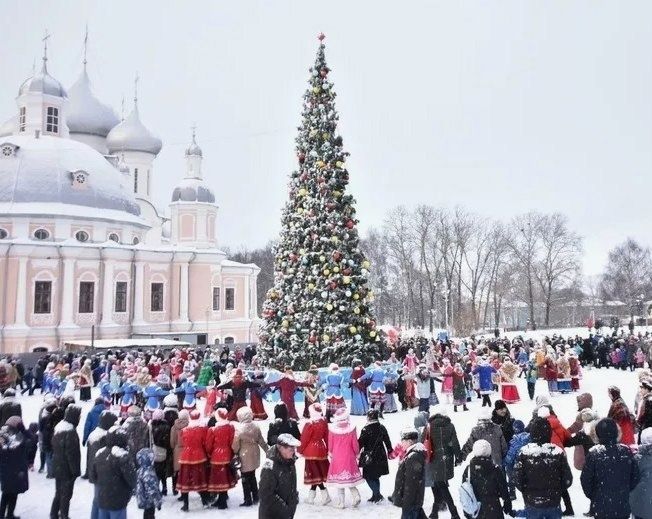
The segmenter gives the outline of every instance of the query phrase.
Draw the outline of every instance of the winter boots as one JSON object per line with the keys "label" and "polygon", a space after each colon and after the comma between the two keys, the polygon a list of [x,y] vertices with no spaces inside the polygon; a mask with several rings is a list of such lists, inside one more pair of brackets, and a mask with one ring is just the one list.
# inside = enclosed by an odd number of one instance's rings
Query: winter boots
{"label": "winter boots", "polygon": [[356,487],[350,487],[350,492],[352,496],[352,505],[354,508],[358,506],[360,504],[361,500],[360,494]]}
{"label": "winter boots", "polygon": [[323,488],[325,489],[321,489],[322,498],[321,505],[323,506],[329,504],[331,501],[331,497],[327,489]]}
{"label": "winter boots", "polygon": [[345,506],[345,491],[343,488],[339,488],[338,490],[337,488],[337,497],[335,503],[335,507],[339,509],[343,509]]}
{"label": "winter boots", "polygon": [[308,496],[305,500],[305,503],[310,505],[314,504],[316,495],[316,490],[312,490],[312,488],[309,492]]}

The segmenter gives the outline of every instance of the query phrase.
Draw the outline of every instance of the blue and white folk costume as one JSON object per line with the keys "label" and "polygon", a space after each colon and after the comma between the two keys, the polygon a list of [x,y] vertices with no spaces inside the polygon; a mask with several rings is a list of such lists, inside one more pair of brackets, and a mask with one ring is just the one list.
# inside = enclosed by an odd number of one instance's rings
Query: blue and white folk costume
{"label": "blue and white folk costume", "polygon": [[340,408],[345,408],[346,406],[342,392],[342,387],[343,377],[339,370],[339,366],[336,364],[330,364],[330,372],[326,377],[325,382],[322,386],[324,390],[327,411],[332,415]]}
{"label": "blue and white folk costume", "polygon": [[183,404],[183,409],[194,409],[196,406],[196,394],[205,389],[205,386],[201,386],[193,382],[194,378],[191,374],[178,388],[174,389],[176,393],[184,393]]}
{"label": "blue and white folk costume", "polygon": [[145,409],[147,411],[153,412],[155,410],[161,408],[162,399],[169,394],[169,391],[165,390],[155,383],[151,382],[143,389],[143,394],[146,400]]}
{"label": "blue and white folk costume", "polygon": [[382,406],[384,403],[386,389],[384,381],[386,375],[386,371],[381,365],[380,361],[377,361],[370,369],[365,376],[365,377],[371,381],[368,389],[370,397],[371,407],[382,411]]}
{"label": "blue and white folk costume", "polygon": [[351,389],[351,408],[350,415],[365,416],[369,408],[369,405],[367,397],[367,383],[365,378],[366,372],[360,361],[354,361],[355,366],[352,371],[351,376],[351,381],[350,385]]}

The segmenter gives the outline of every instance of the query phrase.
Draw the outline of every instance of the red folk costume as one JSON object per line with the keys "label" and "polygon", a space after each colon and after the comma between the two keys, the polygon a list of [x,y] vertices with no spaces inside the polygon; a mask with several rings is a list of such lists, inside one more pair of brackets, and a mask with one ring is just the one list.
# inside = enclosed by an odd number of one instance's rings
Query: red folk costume
{"label": "red folk costume", "polygon": [[234,425],[227,420],[227,413],[225,409],[219,409],[216,425],[208,431],[206,442],[206,449],[210,458],[210,465],[207,490],[210,492],[225,492],[236,486],[237,481],[230,465],[233,455],[232,444],[235,434],[235,430]]}
{"label": "red folk costume", "polygon": [[236,421],[237,410],[246,406],[246,393],[248,389],[259,387],[260,384],[245,380],[242,369],[238,368],[234,370],[233,379],[217,386],[217,390],[228,389],[232,389],[233,403],[231,410],[229,411],[228,418],[231,421]]}
{"label": "red folk costume", "polygon": [[264,383],[265,373],[261,371],[256,371],[254,375],[254,382],[261,385],[258,387],[254,387],[250,389],[250,406],[254,420],[266,420],[268,417],[264,407],[263,399],[267,392],[267,389],[262,387]]}
{"label": "red folk costume", "polygon": [[287,372],[284,376],[276,382],[269,383],[264,387],[277,388],[280,390],[280,400],[285,403],[288,409],[288,413],[289,417],[298,420],[298,415],[295,407],[294,398],[295,391],[300,387],[307,387],[313,385],[309,382],[299,382],[294,379],[291,372]]}
{"label": "red folk costume", "polygon": [[299,454],[303,456],[305,460],[304,475],[304,484],[309,486],[322,484],[326,482],[329,468],[328,453],[328,425],[323,416],[323,410],[321,404],[315,403],[309,407],[310,420],[305,425],[301,434],[301,445],[298,449]]}
{"label": "red folk costume", "polygon": [[573,391],[579,391],[580,387],[581,366],[579,361],[575,355],[571,353],[569,360],[571,380],[571,387]]}
{"label": "red folk costume", "polygon": [[180,468],[177,483],[177,490],[182,493],[195,492],[203,492],[207,490],[207,476],[206,465],[207,459],[205,446],[208,428],[200,424],[198,420],[199,414],[196,410],[191,413],[192,420],[188,426],[181,430],[181,443],[183,447],[179,457],[179,462]]}

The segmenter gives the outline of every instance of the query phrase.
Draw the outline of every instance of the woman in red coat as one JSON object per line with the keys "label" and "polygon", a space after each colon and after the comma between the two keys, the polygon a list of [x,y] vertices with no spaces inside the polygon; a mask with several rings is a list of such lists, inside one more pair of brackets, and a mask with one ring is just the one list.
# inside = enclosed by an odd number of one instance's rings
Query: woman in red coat
{"label": "woman in red coat", "polygon": [[295,407],[294,398],[295,391],[300,387],[304,387],[313,386],[313,384],[309,382],[299,382],[295,380],[292,370],[286,367],[284,376],[277,381],[268,384],[264,387],[277,388],[280,390],[280,399],[286,404],[290,418],[298,421],[298,415]]}
{"label": "woman in red coat", "polygon": [[210,461],[210,468],[208,482],[208,491],[214,493],[219,493],[218,498],[213,505],[219,509],[227,509],[227,491],[236,486],[237,481],[234,473],[231,467],[231,463],[234,454],[232,449],[232,445],[235,434],[235,426],[228,421],[228,414],[225,408],[221,408],[216,411],[216,424],[213,428],[209,429],[206,440],[206,452],[208,453]]}
{"label": "woman in red coat", "polygon": [[305,425],[301,434],[301,445],[297,450],[305,459],[304,478],[304,484],[310,486],[309,496],[306,502],[310,504],[315,503],[316,491],[318,487],[323,495],[320,505],[325,505],[331,501],[328,491],[324,486],[328,475],[329,466],[328,455],[328,425],[323,415],[323,410],[320,403],[313,403],[309,408],[310,420]]}
{"label": "woman in red coat", "polygon": [[608,393],[612,402],[607,417],[613,419],[618,425],[621,432],[620,443],[627,445],[631,445],[636,444],[634,432],[634,417],[630,412],[626,404],[621,396],[620,389],[615,386],[610,386],[608,389]]}
{"label": "woman in red coat", "polygon": [[182,511],[188,511],[188,492],[199,492],[204,505],[208,503],[206,465],[207,459],[205,447],[208,428],[200,423],[200,412],[195,409],[190,412],[190,424],[181,431],[181,442],[183,446],[179,459],[180,468],[176,486],[177,490],[181,493],[181,499],[183,503]]}

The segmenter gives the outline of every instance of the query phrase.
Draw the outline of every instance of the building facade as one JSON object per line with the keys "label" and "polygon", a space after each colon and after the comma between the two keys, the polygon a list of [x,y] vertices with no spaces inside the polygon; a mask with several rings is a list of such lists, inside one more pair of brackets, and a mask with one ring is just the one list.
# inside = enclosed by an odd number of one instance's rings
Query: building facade
{"label": "building facade", "polygon": [[193,133],[191,143],[185,152],[186,170],[172,194],[167,215],[152,204],[151,193],[155,190],[154,163],[163,143],[141,123],[136,93],[132,112],[122,121],[93,95],[85,61],[80,78],[68,91],[48,72],[46,51],[41,70],[22,84],[17,97],[17,113],[0,127],[0,352],[21,352],[44,348],[53,351],[69,340],[96,338],[100,339],[125,338],[137,334],[160,334],[189,333],[206,334],[206,342],[251,342],[257,338],[256,285],[259,268],[255,265],[232,262],[217,246],[217,209],[215,197],[202,178],[202,152]]}

